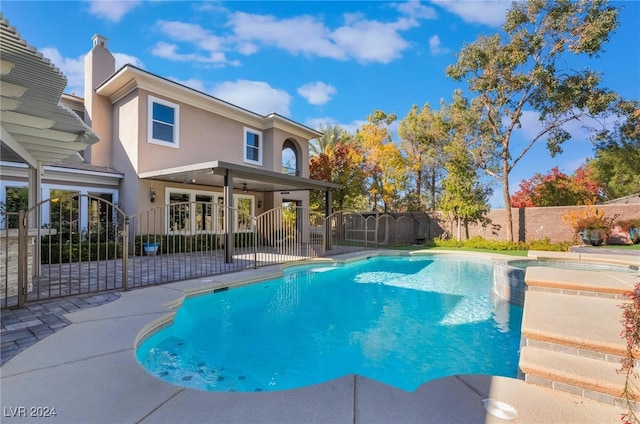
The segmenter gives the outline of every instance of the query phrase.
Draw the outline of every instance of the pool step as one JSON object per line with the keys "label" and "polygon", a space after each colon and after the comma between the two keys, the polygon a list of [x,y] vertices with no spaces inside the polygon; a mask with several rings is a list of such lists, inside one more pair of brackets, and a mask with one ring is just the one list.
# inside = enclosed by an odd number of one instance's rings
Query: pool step
{"label": "pool step", "polygon": [[525,381],[609,404],[616,404],[621,405],[619,398],[622,392],[625,381],[625,375],[619,372],[621,366],[619,362],[609,362],[601,360],[575,356],[559,352],[527,346],[522,349],[520,357],[520,368],[525,374]]}
{"label": "pool step", "polygon": [[619,397],[622,392],[625,379],[618,371],[621,367],[620,361],[626,351],[625,341],[620,335],[622,328],[622,311],[619,306],[623,301],[613,298],[567,294],[559,291],[534,291],[527,291],[522,326],[522,346],[519,365],[526,381],[610,404],[621,404]]}
{"label": "pool step", "polygon": [[525,279],[528,291],[544,291],[585,296],[617,299],[621,300],[626,299],[626,293],[632,290],[636,283],[640,282],[640,273],[630,273],[606,271],[593,272],[593,271],[569,269],[562,269],[539,267],[529,267],[526,272]]}

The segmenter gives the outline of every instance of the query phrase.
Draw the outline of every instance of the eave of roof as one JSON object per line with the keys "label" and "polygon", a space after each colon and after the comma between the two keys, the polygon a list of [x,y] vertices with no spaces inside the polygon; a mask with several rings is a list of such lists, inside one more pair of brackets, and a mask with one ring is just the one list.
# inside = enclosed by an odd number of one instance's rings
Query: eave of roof
{"label": "eave of roof", "polygon": [[181,84],[159,76],[129,64],[126,64],[95,89],[98,94],[109,98],[113,103],[136,88],[142,89],[166,97],[170,100],[182,102],[255,127],[262,130],[277,128],[291,132],[307,139],[319,138],[322,133],[275,113],[271,113],[267,115],[261,115]]}

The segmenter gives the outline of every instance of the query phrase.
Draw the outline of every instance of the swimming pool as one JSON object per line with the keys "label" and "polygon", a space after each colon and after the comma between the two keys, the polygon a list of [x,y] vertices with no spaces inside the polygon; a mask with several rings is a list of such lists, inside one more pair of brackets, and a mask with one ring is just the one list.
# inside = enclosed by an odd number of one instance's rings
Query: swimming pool
{"label": "swimming pool", "polygon": [[516,377],[522,308],[494,298],[491,294],[492,278],[492,263],[439,256],[419,257],[377,257],[345,264],[308,265],[289,268],[281,278],[187,299],[178,311],[172,324],[148,337],[137,349],[138,360],[152,374],[173,384],[210,391],[262,391],[291,389],[324,382],[350,374],[359,374],[411,392],[427,381],[455,374],[486,374]]}

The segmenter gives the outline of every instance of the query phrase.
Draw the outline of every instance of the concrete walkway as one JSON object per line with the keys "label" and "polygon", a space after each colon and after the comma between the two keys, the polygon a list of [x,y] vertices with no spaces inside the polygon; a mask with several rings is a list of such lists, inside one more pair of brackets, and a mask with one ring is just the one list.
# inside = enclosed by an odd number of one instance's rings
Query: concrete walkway
{"label": "concrete walkway", "polygon": [[2,422],[43,422],[42,414],[56,412],[44,422],[74,423],[381,423],[507,423],[484,409],[483,399],[490,398],[513,406],[518,414],[513,423],[593,423],[618,422],[623,409],[526,383],[521,380],[487,376],[455,376],[427,383],[411,394],[363,377],[351,375],[319,385],[289,391],[250,393],[228,393],[204,392],[171,385],[150,375],[140,366],[135,357],[135,344],[145,332],[168,319],[185,294],[278,276],[283,268],[277,266],[223,275],[210,279],[192,280],[122,293],[119,299],[97,307],[84,309],[65,316],[72,324],[43,339],[19,354],[0,368]]}

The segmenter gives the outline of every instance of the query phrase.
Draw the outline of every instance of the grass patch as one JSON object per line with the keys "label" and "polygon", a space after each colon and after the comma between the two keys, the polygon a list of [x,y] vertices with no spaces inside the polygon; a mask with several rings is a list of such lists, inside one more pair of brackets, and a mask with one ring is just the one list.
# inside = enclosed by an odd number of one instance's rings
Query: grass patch
{"label": "grass patch", "polygon": [[442,247],[431,245],[407,245],[405,246],[399,246],[389,247],[390,250],[414,251],[421,250],[445,251],[456,250],[460,251],[477,252],[496,254],[501,254],[515,256],[521,256],[526,257],[528,254],[528,250],[495,250],[479,248],[451,247]]}
{"label": "grass patch", "polygon": [[613,244],[615,245],[605,245],[594,247],[595,248],[611,249],[630,250],[636,250],[640,251],[640,244],[619,245]]}
{"label": "grass patch", "polygon": [[527,256],[529,250],[552,251],[568,252],[570,242],[551,243],[548,239],[537,240],[529,242],[517,242],[490,240],[485,239],[481,237],[474,237],[467,240],[458,241],[453,239],[443,240],[438,239],[426,242],[424,246],[406,246],[398,247],[399,250],[416,250],[423,249],[446,250],[456,250],[476,252],[491,253],[519,256]]}

